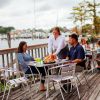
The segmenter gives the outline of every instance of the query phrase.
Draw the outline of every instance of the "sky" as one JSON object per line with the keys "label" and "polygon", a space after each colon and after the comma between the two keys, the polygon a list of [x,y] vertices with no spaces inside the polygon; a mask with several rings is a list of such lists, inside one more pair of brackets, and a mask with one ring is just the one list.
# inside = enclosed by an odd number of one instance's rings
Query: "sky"
{"label": "sky", "polygon": [[[53,27],[57,25],[58,26],[64,26],[68,28],[70,28],[74,26],[73,21],[70,19],[69,19],[71,15],[69,14],[72,12],[72,8],[73,6],[77,6],[77,4],[85,0],[0,0],[0,26],[13,26],[17,29],[26,29],[35,27],[36,28],[42,28],[47,29]],[[100,2],[100,0],[97,0],[97,2]],[[93,1],[91,0],[86,0],[89,1]]]}

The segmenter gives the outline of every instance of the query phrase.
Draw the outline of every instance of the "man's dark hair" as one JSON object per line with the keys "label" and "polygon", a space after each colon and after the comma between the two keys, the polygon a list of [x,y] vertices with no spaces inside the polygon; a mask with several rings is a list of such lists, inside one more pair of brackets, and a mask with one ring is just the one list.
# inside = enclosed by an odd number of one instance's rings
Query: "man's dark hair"
{"label": "man's dark hair", "polygon": [[77,42],[78,40],[78,35],[74,34],[70,34],[72,35],[69,35],[69,37],[74,38]]}
{"label": "man's dark hair", "polygon": [[19,44],[18,49],[18,53],[23,53],[23,46],[28,43],[24,42],[26,41],[21,41]]}

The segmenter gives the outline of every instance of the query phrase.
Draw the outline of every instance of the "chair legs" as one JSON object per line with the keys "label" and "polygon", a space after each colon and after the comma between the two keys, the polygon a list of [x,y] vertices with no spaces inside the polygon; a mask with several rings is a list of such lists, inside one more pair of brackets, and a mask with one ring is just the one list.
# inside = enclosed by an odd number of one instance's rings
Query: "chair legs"
{"label": "chair legs", "polygon": [[[31,94],[30,88],[27,82],[26,84],[28,89],[30,94]],[[31,95],[31,100],[32,100],[32,96]]]}
{"label": "chair legs", "polygon": [[47,99],[49,96],[49,79],[47,79],[47,86],[46,97]]}
{"label": "chair legs", "polygon": [[55,91],[56,89],[54,83],[54,81],[52,83],[53,85]]}
{"label": "chair legs", "polygon": [[[9,98],[10,93],[12,86],[11,84],[9,87],[8,93],[6,99],[5,99],[5,95],[7,88],[7,82],[4,90],[4,93],[2,99],[3,100],[8,100]],[[30,88],[27,82],[24,83],[26,84],[29,91],[31,94]],[[22,83],[23,88],[24,88],[24,84]],[[32,96],[31,95],[31,100],[32,100]]]}
{"label": "chair legs", "polygon": [[[35,76],[34,76],[31,68],[29,66],[32,76],[32,77],[34,84],[36,83],[35,80]],[[41,75],[38,69],[36,67],[37,72],[38,71],[40,79],[41,81]],[[38,92],[38,90],[37,86],[33,86],[36,88],[36,92]]]}
{"label": "chair legs", "polygon": [[60,87],[60,92],[63,100],[65,100],[64,97],[63,92],[62,92],[60,83],[58,83],[59,89]]}
{"label": "chair legs", "polygon": [[9,89],[8,94],[6,100],[8,100],[10,93],[12,85],[9,87]]}
{"label": "chair legs", "polygon": [[39,91],[38,87],[36,85],[35,76],[32,76],[33,82],[34,82],[34,86],[37,94],[38,90]]}
{"label": "chair legs", "polygon": [[88,83],[87,79],[85,75],[83,75],[87,85],[90,90],[90,87]]}
{"label": "chair legs", "polygon": [[80,95],[77,83],[76,79],[75,78],[75,83],[77,90],[78,96],[80,100]]}
{"label": "chair legs", "polygon": [[6,83],[3,95],[2,100],[4,100],[5,95],[7,87],[7,85]]}
{"label": "chair legs", "polygon": [[[10,85],[8,92],[8,94],[6,98],[6,100],[8,100],[10,93],[12,85]],[[6,84],[3,96],[2,100],[4,100],[5,95],[7,87],[7,84]]]}
{"label": "chair legs", "polygon": [[95,62],[96,61],[92,60],[91,65],[92,74],[95,70],[95,65],[96,67],[95,63]]}
{"label": "chair legs", "polygon": [[81,85],[82,85],[77,75],[76,76],[76,77],[78,81],[80,84]]}
{"label": "chair legs", "polygon": [[[61,88],[63,89],[65,93],[69,93],[64,89],[63,85]],[[68,88],[68,87],[67,86],[67,88]]]}

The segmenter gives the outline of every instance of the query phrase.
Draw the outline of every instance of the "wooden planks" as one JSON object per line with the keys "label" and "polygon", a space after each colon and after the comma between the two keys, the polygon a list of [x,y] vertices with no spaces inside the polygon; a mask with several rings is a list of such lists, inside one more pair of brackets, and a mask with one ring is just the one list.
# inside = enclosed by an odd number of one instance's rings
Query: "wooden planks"
{"label": "wooden planks", "polygon": [[[82,85],[79,85],[80,96],[81,95],[81,100],[100,100],[100,74],[96,72],[96,73],[91,74],[90,72],[89,74],[86,74],[87,77],[88,77],[88,81],[90,86],[90,89],[88,89],[88,87],[87,87],[83,78],[81,78]],[[37,94],[34,89],[34,85],[32,85],[31,92],[32,94],[31,94],[27,90],[26,91],[22,91],[22,90],[18,89],[16,91],[14,91],[11,93],[11,97],[10,100],[19,100],[22,99],[25,100],[26,98],[27,97],[28,100],[30,100],[29,98],[30,98],[31,95],[32,95],[33,98],[33,100],[62,100],[60,92],[56,84],[56,92],[51,85],[51,88],[50,88],[51,90],[50,90],[50,97],[48,99],[46,99],[46,91],[45,92],[37,92]],[[69,93],[69,94],[68,93],[66,94],[64,92],[65,100],[78,100],[78,96],[75,87],[74,90],[72,91],[72,93]],[[25,97],[25,95],[27,96]],[[23,98],[24,96],[25,98]]]}

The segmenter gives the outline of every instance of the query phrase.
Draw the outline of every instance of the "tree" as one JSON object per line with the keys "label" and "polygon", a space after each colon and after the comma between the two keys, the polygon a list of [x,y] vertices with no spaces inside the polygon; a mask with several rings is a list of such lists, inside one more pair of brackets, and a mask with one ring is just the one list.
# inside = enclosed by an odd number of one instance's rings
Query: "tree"
{"label": "tree", "polygon": [[4,27],[0,26],[0,34],[6,34],[12,30],[16,28],[12,27]]}
{"label": "tree", "polygon": [[[93,31],[92,26],[93,28],[92,24],[86,24],[82,26],[83,32],[84,33],[93,33],[94,29]],[[98,15],[96,18],[97,23],[96,24],[97,32],[100,33],[100,17]],[[94,33],[94,35],[95,35],[95,34]]]}
{"label": "tree", "polygon": [[[97,9],[98,6],[99,8],[100,4],[100,3],[96,3],[96,2],[97,1],[93,0],[93,3],[88,1],[85,1],[78,4],[78,6],[73,7],[73,12],[70,14],[74,15],[71,17],[75,20],[72,22],[77,23],[75,22],[80,22],[81,24],[81,26],[82,28],[83,24],[85,24],[85,20],[90,20],[91,18],[93,22],[92,22],[94,27],[91,28],[94,28],[94,32],[92,32],[97,34],[100,32],[98,30],[100,27],[98,29],[99,24],[98,26],[98,19],[97,12],[98,14]],[[83,28],[82,31],[83,33]]]}
{"label": "tree", "polygon": [[92,24],[87,24],[82,26],[83,32],[84,33],[88,33],[91,29],[92,31]]}
{"label": "tree", "polygon": [[[87,10],[86,8],[87,13],[92,20],[93,20],[94,32],[94,33],[98,34],[99,33],[98,28],[98,18],[97,13],[100,13],[98,12],[97,11],[97,7],[99,7],[100,5],[100,3],[96,3],[96,2],[97,1],[93,0],[93,4],[92,2],[86,2],[87,4]],[[100,27],[99,26],[99,28],[100,28]]]}
{"label": "tree", "polygon": [[100,33],[100,17],[98,16],[96,16],[96,29],[97,33]]}
{"label": "tree", "polygon": [[[80,3],[78,4],[80,5],[73,7],[72,11],[73,10],[72,14],[71,12],[72,17],[70,18],[72,18],[74,23],[77,24],[75,23],[80,22],[81,26],[82,29],[82,27],[85,22],[85,20],[87,20],[86,12],[85,9],[85,5],[84,7],[85,3],[83,2],[82,2]],[[83,29],[82,30],[83,32]]]}

